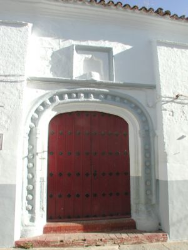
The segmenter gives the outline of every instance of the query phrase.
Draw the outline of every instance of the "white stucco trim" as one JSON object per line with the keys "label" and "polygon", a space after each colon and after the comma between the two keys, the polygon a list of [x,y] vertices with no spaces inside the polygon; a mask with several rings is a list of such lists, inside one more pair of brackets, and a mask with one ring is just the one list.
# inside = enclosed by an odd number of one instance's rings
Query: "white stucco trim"
{"label": "white stucco trim", "polygon": [[162,39],[160,40],[161,39],[155,41],[157,45],[158,44],[164,44],[168,45],[177,46],[188,47],[188,43],[179,42],[177,41],[163,40]]}
{"label": "white stucco trim", "polygon": [[93,80],[87,80],[73,79],[69,79],[58,77],[29,77],[27,80],[33,85],[37,85],[47,83],[53,84],[55,83],[64,84],[66,83],[74,85],[76,84],[77,85],[96,87],[105,87],[110,88],[108,87],[115,88],[119,87],[124,88],[129,88],[148,89],[155,89],[156,87],[156,85],[151,83],[151,84],[140,83],[130,82],[105,81],[99,80],[101,81]]}
{"label": "white stucco trim", "polygon": [[10,26],[14,25],[19,26],[27,26],[32,24],[30,24],[25,22],[17,21],[2,20],[0,20],[0,25],[9,25],[7,26],[11,25]]}
{"label": "white stucco trim", "polygon": [[[131,187],[131,215],[136,220],[138,229],[147,230],[156,230],[158,225],[156,218],[151,212],[153,204],[155,203],[155,187],[153,149],[151,138],[153,135],[152,128],[150,133],[151,124],[141,104],[139,104],[131,97],[105,90],[89,89],[72,89],[74,90],[60,91],[55,93],[51,93],[45,98],[41,98],[39,104],[31,115],[28,150],[27,161],[28,170],[24,169],[23,206],[23,225],[22,236],[28,236],[42,234],[43,227],[46,223],[47,168],[48,132],[48,126],[51,119],[58,114],[74,111],[90,111],[88,110],[110,113],[121,117],[128,122],[129,126],[130,165]],[[25,196],[27,201],[27,204],[25,208]]]}

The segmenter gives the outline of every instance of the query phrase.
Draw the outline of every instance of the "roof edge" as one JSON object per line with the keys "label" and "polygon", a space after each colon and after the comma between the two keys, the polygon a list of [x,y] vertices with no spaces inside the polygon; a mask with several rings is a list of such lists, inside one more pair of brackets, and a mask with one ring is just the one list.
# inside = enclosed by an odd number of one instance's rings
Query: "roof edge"
{"label": "roof edge", "polygon": [[152,14],[157,16],[164,17],[164,18],[168,17],[171,19],[175,20],[188,21],[188,17],[187,17],[184,15],[178,16],[180,15],[175,14],[171,14],[171,11],[167,10],[162,10],[164,9],[159,7],[158,9],[148,8],[144,6],[140,8],[136,5],[131,6],[130,4],[124,4],[120,1],[116,2],[118,3],[114,3],[114,1],[109,0],[111,1],[106,2],[103,0],[62,0],[47,0],[50,2],[58,2],[75,3],[77,2],[85,4],[97,5],[103,7],[113,7],[117,9],[129,10],[135,12],[140,12],[148,14]]}

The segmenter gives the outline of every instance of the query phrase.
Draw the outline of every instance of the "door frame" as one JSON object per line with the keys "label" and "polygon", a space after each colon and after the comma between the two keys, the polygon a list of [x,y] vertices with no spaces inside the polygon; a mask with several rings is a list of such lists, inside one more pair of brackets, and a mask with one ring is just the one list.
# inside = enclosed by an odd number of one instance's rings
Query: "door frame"
{"label": "door frame", "polygon": [[[49,94],[39,99],[37,103],[30,114],[29,118],[26,125],[27,129],[25,139],[23,182],[23,194],[22,227],[22,237],[37,235],[41,233],[46,222],[47,164],[48,136],[48,126],[51,119],[58,114],[74,111],[97,111],[107,113],[121,117],[129,124],[129,141],[130,163],[130,174],[131,206],[131,217],[136,220],[138,229],[149,230],[156,230],[158,222],[155,210],[156,196],[155,185],[155,176],[154,141],[154,136],[153,127],[150,116],[142,105],[136,100],[130,96],[112,91],[89,89],[72,89]],[[145,222],[144,218],[151,222],[147,227],[144,226]]]}

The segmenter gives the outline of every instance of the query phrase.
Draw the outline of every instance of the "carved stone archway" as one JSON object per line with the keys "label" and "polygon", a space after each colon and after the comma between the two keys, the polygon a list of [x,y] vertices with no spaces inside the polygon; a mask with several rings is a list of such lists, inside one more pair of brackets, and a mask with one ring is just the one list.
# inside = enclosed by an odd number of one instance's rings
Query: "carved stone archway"
{"label": "carved stone archway", "polygon": [[131,193],[131,214],[133,219],[135,219],[138,229],[147,230],[149,231],[158,229],[158,221],[153,208],[156,202],[155,177],[154,142],[154,132],[150,117],[144,107],[137,101],[133,98],[127,95],[118,93],[114,91],[95,89],[75,89],[52,92],[40,98],[30,114],[26,124],[25,149],[23,179],[23,195],[22,218],[22,237],[38,235],[42,233],[42,229],[46,222],[46,208],[47,162],[48,126],[51,119],[58,114],[73,111],[100,111],[116,115],[121,117],[128,122],[130,135],[129,139],[130,157]]}

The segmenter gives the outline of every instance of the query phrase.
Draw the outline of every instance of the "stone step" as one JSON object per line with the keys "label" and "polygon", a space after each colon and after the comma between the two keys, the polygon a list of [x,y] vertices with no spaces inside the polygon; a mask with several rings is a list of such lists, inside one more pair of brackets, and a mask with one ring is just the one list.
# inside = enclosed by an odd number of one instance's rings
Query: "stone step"
{"label": "stone step", "polygon": [[40,236],[36,237],[21,239],[15,242],[15,247],[24,248],[32,248],[32,247],[36,248],[61,247],[61,248],[66,247],[82,247],[93,246],[118,245],[143,244],[161,242],[167,242],[167,234],[161,231],[151,233],[139,231],[135,229],[136,230],[130,230],[118,231],[107,233],[90,233],[56,234],[44,234]]}
{"label": "stone step", "polygon": [[54,233],[64,233],[93,232],[104,232],[120,230],[129,230],[136,229],[136,224],[134,220],[130,218],[120,218],[118,219],[93,220],[90,220],[73,222],[67,221],[68,222],[54,223],[47,223],[44,227],[43,233],[45,234]]}

